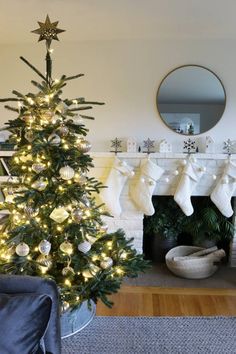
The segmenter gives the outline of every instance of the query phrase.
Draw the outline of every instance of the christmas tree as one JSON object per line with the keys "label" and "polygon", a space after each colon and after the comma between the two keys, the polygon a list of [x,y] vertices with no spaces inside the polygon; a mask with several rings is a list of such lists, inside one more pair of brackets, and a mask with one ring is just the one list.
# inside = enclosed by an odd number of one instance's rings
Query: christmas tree
{"label": "christmas tree", "polygon": [[91,109],[94,105],[103,103],[87,101],[83,98],[61,99],[62,89],[70,80],[76,79],[84,75],[67,76],[63,75],[59,80],[52,80],[51,42],[58,39],[57,35],[64,31],[57,28],[58,22],[51,22],[47,15],[45,23],[39,22],[40,29],[32,31],[40,36],[39,41],[46,40],[46,71],[45,75],[23,57],[20,58],[40,77],[40,82],[32,81],[38,92],[23,94],[14,90],[14,98],[1,99],[0,102],[14,102],[18,104],[18,108],[8,105],[4,107],[18,114],[17,118],[8,122],[5,129],[11,132],[11,139],[16,145],[16,151],[12,157],[10,166],[12,177],[3,186],[6,197],[0,209],[8,211],[1,220],[2,227],[0,238],[0,273],[36,275],[54,279],[58,286],[63,307],[80,305],[84,300],[92,300],[96,302],[100,299],[109,306],[112,305],[107,296],[119,289],[124,276],[133,277],[141,270],[147,268],[147,263],[131,246],[132,240],[126,240],[123,230],[109,234],[102,218],[106,214],[102,205],[97,205],[95,195],[104,186],[95,179],[87,176],[88,171],[93,165],[89,152],[91,145],[86,139],[87,130],[84,125],[84,119],[94,119],[78,112]]}

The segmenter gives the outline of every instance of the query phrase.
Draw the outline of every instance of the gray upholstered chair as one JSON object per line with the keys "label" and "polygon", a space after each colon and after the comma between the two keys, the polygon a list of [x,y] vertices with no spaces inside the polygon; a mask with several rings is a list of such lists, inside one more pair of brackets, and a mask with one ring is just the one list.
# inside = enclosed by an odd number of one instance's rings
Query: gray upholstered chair
{"label": "gray upholstered chair", "polygon": [[[48,325],[44,337],[44,344],[46,352],[52,354],[61,354],[61,344],[60,321],[60,316],[58,296],[58,292],[57,287],[54,281],[43,278],[38,277],[14,275],[0,275],[0,293],[4,299],[5,293],[7,296],[14,297],[14,295],[20,295],[24,300],[24,296],[33,297],[41,299],[41,309],[45,309],[45,305],[42,303],[42,299],[47,298],[50,303],[50,307],[47,307],[49,313],[42,311],[42,316],[48,316],[47,321]],[[12,310],[10,310],[9,316],[11,316]],[[0,322],[1,320],[1,312],[0,314]],[[46,305],[49,303],[45,303]]]}

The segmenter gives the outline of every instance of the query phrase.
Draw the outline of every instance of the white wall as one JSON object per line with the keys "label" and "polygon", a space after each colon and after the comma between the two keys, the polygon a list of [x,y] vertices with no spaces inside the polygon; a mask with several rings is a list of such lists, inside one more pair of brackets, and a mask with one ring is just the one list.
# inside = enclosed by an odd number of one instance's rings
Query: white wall
{"label": "white wall", "polygon": [[[110,151],[110,140],[116,137],[124,139],[130,136],[136,137],[140,142],[148,137],[156,141],[166,138],[174,144],[174,151],[182,151],[182,143],[186,138],[169,130],[161,120],[158,115],[155,102],[158,86],[163,77],[171,70],[179,65],[190,64],[197,64],[205,66],[212,70],[221,78],[226,90],[227,100],[226,107],[222,120],[210,131],[195,138],[199,139],[209,134],[217,141],[218,152],[222,150],[222,142],[227,139],[236,139],[235,121],[236,117],[236,42],[231,40],[206,40],[183,40],[179,41],[163,40],[143,40],[111,41],[66,43],[62,41],[54,44],[54,77],[58,77],[64,73],[70,75],[82,72],[87,75],[83,78],[70,82],[64,92],[69,98],[81,96],[106,102],[106,106],[99,106],[89,113],[95,114],[96,120],[87,124],[90,130],[89,139],[93,144],[93,151]],[[25,57],[42,71],[44,71],[44,58],[45,54],[44,43],[25,45],[1,45],[0,68],[0,97],[9,97],[13,88],[26,93],[35,90],[30,83],[30,79],[37,79],[36,75],[22,62],[18,59],[20,55]],[[14,113],[4,110],[2,105],[0,109],[0,122],[4,123],[7,119],[15,117]]]}

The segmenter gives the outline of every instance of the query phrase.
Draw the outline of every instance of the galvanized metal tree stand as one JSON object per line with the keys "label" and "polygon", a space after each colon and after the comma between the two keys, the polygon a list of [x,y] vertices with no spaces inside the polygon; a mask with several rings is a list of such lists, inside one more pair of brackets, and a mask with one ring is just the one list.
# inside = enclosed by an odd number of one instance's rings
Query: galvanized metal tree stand
{"label": "galvanized metal tree stand", "polygon": [[94,302],[91,302],[91,308],[88,308],[88,305],[86,300],[78,309],[72,311],[69,309],[63,313],[61,315],[61,335],[62,339],[73,335],[80,331],[88,325],[92,320],[95,315],[96,310],[96,306]]}

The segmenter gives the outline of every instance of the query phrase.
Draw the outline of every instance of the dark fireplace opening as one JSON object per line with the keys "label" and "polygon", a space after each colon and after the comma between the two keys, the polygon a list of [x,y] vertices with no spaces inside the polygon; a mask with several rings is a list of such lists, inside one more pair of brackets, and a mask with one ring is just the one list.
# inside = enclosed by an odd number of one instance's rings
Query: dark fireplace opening
{"label": "dark fireplace opening", "polygon": [[[143,251],[145,258],[150,260],[154,263],[160,263],[165,261],[165,255],[170,249],[179,245],[191,245],[208,248],[214,245],[225,250],[227,256],[223,259],[223,263],[228,263],[229,256],[230,242],[233,236],[234,230],[234,226],[232,222],[232,218],[228,218],[224,217],[211,201],[209,197],[192,197],[191,199],[194,210],[193,214],[187,217],[174,200],[172,196],[153,196],[152,200],[155,210],[154,216],[144,216],[144,226]],[[231,202],[234,203],[234,197]]]}

